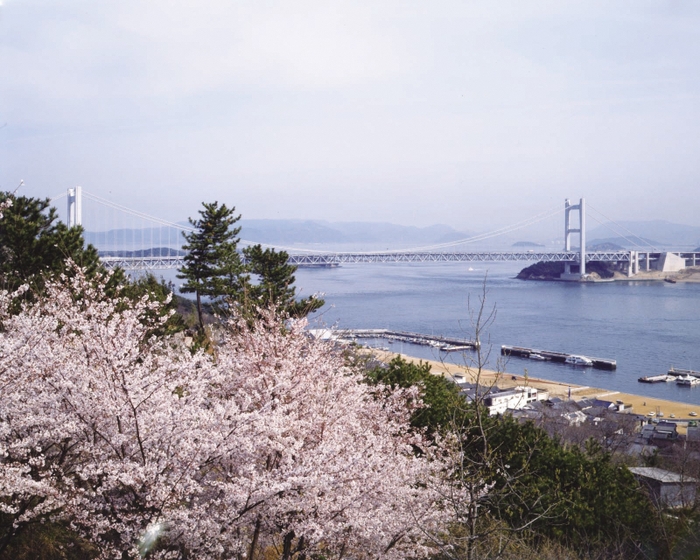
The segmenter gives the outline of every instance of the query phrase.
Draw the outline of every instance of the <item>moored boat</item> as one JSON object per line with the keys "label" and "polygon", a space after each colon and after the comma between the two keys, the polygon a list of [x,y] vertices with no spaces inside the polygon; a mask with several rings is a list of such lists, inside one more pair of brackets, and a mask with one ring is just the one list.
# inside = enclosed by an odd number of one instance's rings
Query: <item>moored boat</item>
{"label": "moored boat", "polygon": [[565,359],[565,363],[572,365],[581,366],[592,366],[593,364],[592,360],[584,356],[576,355],[570,355]]}
{"label": "moored boat", "polygon": [[700,378],[690,375],[681,375],[676,378],[676,384],[680,386],[686,386],[688,387],[700,384]]}

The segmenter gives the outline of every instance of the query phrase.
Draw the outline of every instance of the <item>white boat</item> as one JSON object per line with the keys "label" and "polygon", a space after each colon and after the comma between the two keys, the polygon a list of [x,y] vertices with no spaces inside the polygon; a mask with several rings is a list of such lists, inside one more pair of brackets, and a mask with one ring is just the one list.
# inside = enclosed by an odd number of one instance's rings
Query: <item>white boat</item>
{"label": "white boat", "polygon": [[570,355],[565,359],[565,363],[573,365],[582,366],[592,366],[593,364],[592,360],[589,359],[584,356],[576,355]]}
{"label": "white boat", "polygon": [[548,359],[546,358],[540,354],[536,353],[530,353],[529,356],[530,359],[542,361],[546,361]]}
{"label": "white boat", "polygon": [[690,375],[681,375],[676,378],[676,384],[680,386],[692,386],[700,384],[700,378]]}

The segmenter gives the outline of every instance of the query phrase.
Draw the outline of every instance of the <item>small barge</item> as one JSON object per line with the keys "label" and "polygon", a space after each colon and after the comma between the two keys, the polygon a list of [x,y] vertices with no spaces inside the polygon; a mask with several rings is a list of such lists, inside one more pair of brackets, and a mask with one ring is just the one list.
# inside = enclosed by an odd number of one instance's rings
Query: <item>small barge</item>
{"label": "small barge", "polygon": [[[550,361],[558,363],[571,363],[571,359],[572,354],[514,346],[503,345],[501,348],[501,354],[505,356],[510,356],[535,359],[543,358]],[[594,368],[612,371],[616,369],[616,360],[576,355],[580,358],[591,361],[590,365]],[[539,357],[533,357],[534,354]]]}
{"label": "small barge", "polygon": [[670,382],[675,381],[676,377],[672,375],[664,374],[659,375],[638,377],[638,381],[644,383],[655,383]]}

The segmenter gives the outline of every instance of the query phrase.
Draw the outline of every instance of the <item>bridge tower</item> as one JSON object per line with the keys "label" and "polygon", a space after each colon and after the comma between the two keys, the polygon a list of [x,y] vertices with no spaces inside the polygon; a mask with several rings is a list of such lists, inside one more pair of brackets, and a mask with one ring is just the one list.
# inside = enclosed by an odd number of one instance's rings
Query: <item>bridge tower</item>
{"label": "bridge tower", "polygon": [[[571,251],[571,233],[579,233],[580,249],[579,257],[580,269],[580,276],[583,277],[586,273],[586,242],[585,219],[585,199],[581,198],[578,205],[572,205],[568,198],[565,202],[565,251]],[[579,228],[572,228],[570,220],[570,212],[574,210],[578,210],[579,216]],[[565,263],[565,274],[570,274],[570,263]]]}
{"label": "bridge tower", "polygon": [[82,186],[77,186],[74,188],[69,188],[67,192],[67,202],[68,224],[70,228],[77,225],[82,225]]}

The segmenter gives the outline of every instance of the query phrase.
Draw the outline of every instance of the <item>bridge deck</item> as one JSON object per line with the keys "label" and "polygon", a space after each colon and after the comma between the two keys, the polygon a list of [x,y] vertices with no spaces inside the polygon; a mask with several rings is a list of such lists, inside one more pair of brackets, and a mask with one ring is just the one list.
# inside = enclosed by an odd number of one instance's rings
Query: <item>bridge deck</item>
{"label": "bridge deck", "polygon": [[[513,261],[578,262],[580,253],[571,251],[562,252],[402,252],[290,254],[288,263],[299,266],[338,266],[342,264],[363,263],[412,263],[435,262],[509,262]],[[102,261],[107,268],[120,267],[126,269],[165,269],[180,268],[184,265],[183,256],[129,257],[103,256]],[[630,262],[631,251],[586,252],[586,262],[596,261],[605,262]],[[674,252],[688,259],[700,262],[700,253],[690,252]],[[639,253],[649,255],[651,259],[658,258],[659,253]],[[639,257],[639,263],[647,257]]]}
{"label": "bridge deck", "polygon": [[[562,261],[577,261],[578,253],[573,252],[551,253],[541,253],[483,252],[457,253],[435,252],[403,252],[361,253],[289,254],[289,263],[298,266],[337,266],[342,264],[361,263],[410,263],[433,262],[491,262],[514,261]],[[119,267],[128,269],[139,268],[165,269],[182,267],[184,263],[182,256],[161,256],[155,257],[145,256],[127,257],[103,256],[102,261],[107,268]],[[629,253],[613,253],[619,258],[609,258],[605,260],[629,260]]]}

